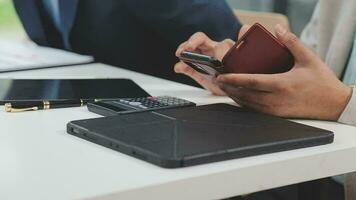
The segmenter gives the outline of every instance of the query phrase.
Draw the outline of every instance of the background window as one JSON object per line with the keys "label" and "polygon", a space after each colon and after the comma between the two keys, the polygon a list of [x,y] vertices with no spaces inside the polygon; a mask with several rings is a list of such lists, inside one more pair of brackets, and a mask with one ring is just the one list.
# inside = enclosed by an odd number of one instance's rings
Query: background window
{"label": "background window", "polygon": [[[292,31],[299,35],[310,18],[313,10],[316,4],[317,0],[227,0],[233,9],[239,9],[256,11],[275,12],[281,13],[287,15],[290,21]],[[14,39],[23,38],[25,34],[19,21],[13,6],[12,0],[0,0],[0,38]],[[302,15],[299,13],[303,13]]]}
{"label": "background window", "polygon": [[301,32],[310,19],[317,1],[318,0],[227,0],[233,9],[239,9],[257,11],[271,12],[275,12],[280,13],[286,15],[289,19],[292,31],[298,35],[300,35]]}
{"label": "background window", "polygon": [[12,39],[18,38],[24,35],[23,32],[20,22],[18,19],[17,15],[13,6],[12,0],[0,0],[0,38],[2,39],[7,38],[5,39],[14,38]]}

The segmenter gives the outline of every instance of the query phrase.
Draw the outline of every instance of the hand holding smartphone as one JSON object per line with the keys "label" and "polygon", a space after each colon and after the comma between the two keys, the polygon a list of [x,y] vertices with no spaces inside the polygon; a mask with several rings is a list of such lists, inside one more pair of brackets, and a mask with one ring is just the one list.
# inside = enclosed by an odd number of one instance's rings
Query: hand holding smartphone
{"label": "hand holding smartphone", "polygon": [[206,75],[217,76],[218,74],[222,74],[225,73],[225,69],[222,63],[217,59],[213,57],[201,54],[186,51],[182,51],[181,56],[178,58],[197,71],[201,73]]}
{"label": "hand holding smartphone", "polygon": [[256,23],[244,34],[226,54],[222,60],[222,62],[213,57],[190,52],[182,52],[179,59],[187,64],[199,72],[213,76],[217,76],[218,74],[229,73],[241,73],[264,74],[282,73],[290,70],[294,63],[294,59],[291,53],[285,45],[284,45],[260,24]]}

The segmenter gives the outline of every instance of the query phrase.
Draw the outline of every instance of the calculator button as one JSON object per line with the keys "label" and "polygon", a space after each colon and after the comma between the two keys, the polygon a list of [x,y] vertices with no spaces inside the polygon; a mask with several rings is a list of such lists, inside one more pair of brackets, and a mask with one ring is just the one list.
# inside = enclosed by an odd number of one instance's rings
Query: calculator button
{"label": "calculator button", "polygon": [[141,105],[141,102],[129,102],[129,104],[133,106],[137,106]]}

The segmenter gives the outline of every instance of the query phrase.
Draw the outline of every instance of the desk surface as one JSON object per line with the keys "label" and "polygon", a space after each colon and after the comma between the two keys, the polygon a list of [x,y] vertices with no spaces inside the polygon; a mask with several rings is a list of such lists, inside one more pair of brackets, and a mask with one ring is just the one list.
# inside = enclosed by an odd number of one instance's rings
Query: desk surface
{"label": "desk surface", "polygon": [[[335,143],[328,145],[220,162],[179,169],[164,169],[70,135],[66,133],[66,122],[73,120],[98,117],[98,115],[89,112],[84,108],[71,108],[43,111],[16,113],[5,113],[1,106],[0,115],[0,199],[80,199],[84,198],[115,199],[215,199],[239,195],[340,174],[356,170],[356,127],[330,122],[303,120],[297,121],[310,125],[335,131]],[[232,103],[228,98],[211,96],[207,91],[161,79],[101,64],[92,64],[88,65],[27,71],[0,74],[0,78],[112,78],[128,77],[132,79],[153,95],[171,95],[187,99],[202,104],[221,102]]]}

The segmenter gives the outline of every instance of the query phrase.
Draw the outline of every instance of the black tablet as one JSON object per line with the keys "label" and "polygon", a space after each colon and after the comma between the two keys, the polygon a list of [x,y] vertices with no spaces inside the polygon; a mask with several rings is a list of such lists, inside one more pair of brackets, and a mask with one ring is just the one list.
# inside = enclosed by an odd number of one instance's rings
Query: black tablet
{"label": "black tablet", "polygon": [[37,100],[78,99],[92,99],[115,98],[121,98],[144,97],[150,96],[149,94],[134,82],[128,79],[0,79],[0,105],[15,100]]}
{"label": "black tablet", "polygon": [[93,119],[74,121],[67,124],[67,132],[73,135],[120,152],[166,168],[175,168],[251,156],[327,144],[333,142],[333,132],[293,122],[283,119],[245,110],[231,105],[223,104],[213,104],[204,106],[182,108],[142,113],[122,115]]}

